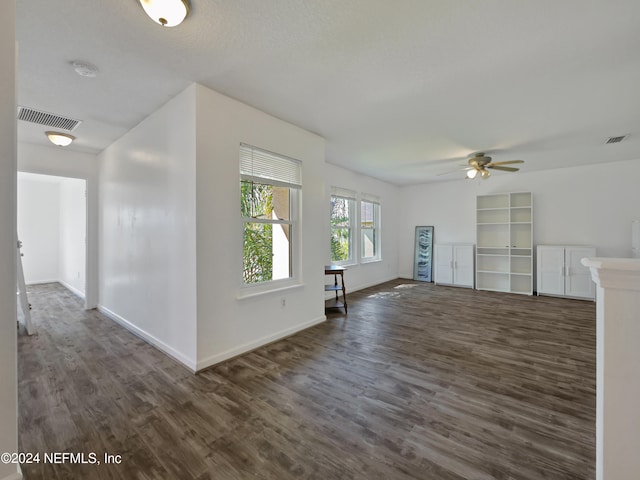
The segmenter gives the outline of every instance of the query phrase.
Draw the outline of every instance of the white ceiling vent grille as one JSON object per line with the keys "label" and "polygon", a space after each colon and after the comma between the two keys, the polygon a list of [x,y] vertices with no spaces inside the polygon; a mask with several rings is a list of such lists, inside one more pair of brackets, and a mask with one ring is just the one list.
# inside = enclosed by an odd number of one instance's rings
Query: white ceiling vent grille
{"label": "white ceiling vent grille", "polygon": [[622,136],[611,137],[604,143],[609,144],[619,143],[622,141],[626,138],[626,134]]}
{"label": "white ceiling vent grille", "polygon": [[72,131],[81,123],[81,121],[58,115],[41,111],[27,107],[18,106],[18,119],[29,122],[38,124],[57,129]]}

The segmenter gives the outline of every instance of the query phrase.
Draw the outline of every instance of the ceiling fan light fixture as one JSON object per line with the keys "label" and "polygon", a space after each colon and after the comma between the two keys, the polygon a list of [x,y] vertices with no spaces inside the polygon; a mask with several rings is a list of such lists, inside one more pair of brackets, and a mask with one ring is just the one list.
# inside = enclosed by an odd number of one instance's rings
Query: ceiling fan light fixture
{"label": "ceiling fan light fixture", "polygon": [[173,27],[181,24],[188,14],[190,9],[189,0],[139,0],[142,7],[148,16],[154,21],[162,26]]}
{"label": "ceiling fan light fixture", "polygon": [[490,176],[490,172],[488,170],[482,169],[481,172],[481,178],[485,180],[489,178]]}
{"label": "ceiling fan light fixture", "polygon": [[45,132],[47,137],[54,145],[62,147],[70,145],[76,137],[69,134],[58,132],[50,131]]}
{"label": "ceiling fan light fixture", "polygon": [[476,176],[478,172],[478,170],[474,168],[467,171],[466,176],[469,179],[474,179]]}

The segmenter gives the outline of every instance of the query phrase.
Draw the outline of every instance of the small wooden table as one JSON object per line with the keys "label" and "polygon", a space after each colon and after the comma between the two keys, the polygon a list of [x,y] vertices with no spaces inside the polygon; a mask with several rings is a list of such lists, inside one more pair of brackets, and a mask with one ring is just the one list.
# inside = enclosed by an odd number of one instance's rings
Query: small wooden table
{"label": "small wooden table", "polygon": [[[325,285],[325,291],[335,291],[335,304],[325,308],[344,308],[346,314],[348,313],[347,309],[348,309],[346,297],[346,290],[344,282],[344,277],[343,275],[346,268],[341,266],[335,266],[331,265],[329,266],[325,266],[325,275],[334,275],[334,285]],[[339,301],[339,292],[342,291],[342,302]],[[337,278],[339,274],[341,279],[339,285]]]}

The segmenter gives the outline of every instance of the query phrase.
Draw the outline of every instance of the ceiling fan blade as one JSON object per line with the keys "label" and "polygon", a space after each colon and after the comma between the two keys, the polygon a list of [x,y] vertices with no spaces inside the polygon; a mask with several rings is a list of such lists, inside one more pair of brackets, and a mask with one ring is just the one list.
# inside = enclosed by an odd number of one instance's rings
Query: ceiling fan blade
{"label": "ceiling fan blade", "polygon": [[488,165],[487,168],[504,171],[513,172],[519,171],[519,168],[510,167],[496,166],[492,165]]}
{"label": "ceiling fan blade", "polygon": [[504,165],[513,164],[524,163],[524,161],[522,160],[511,160],[509,161],[496,162],[492,162],[488,165]]}

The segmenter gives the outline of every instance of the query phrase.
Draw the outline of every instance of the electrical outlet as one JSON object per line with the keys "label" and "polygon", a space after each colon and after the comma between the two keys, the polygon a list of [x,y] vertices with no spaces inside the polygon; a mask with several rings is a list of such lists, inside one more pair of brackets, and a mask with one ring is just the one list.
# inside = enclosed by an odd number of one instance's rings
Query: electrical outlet
{"label": "electrical outlet", "polygon": [[286,298],[282,297],[281,300],[281,306],[282,308],[286,307]]}

